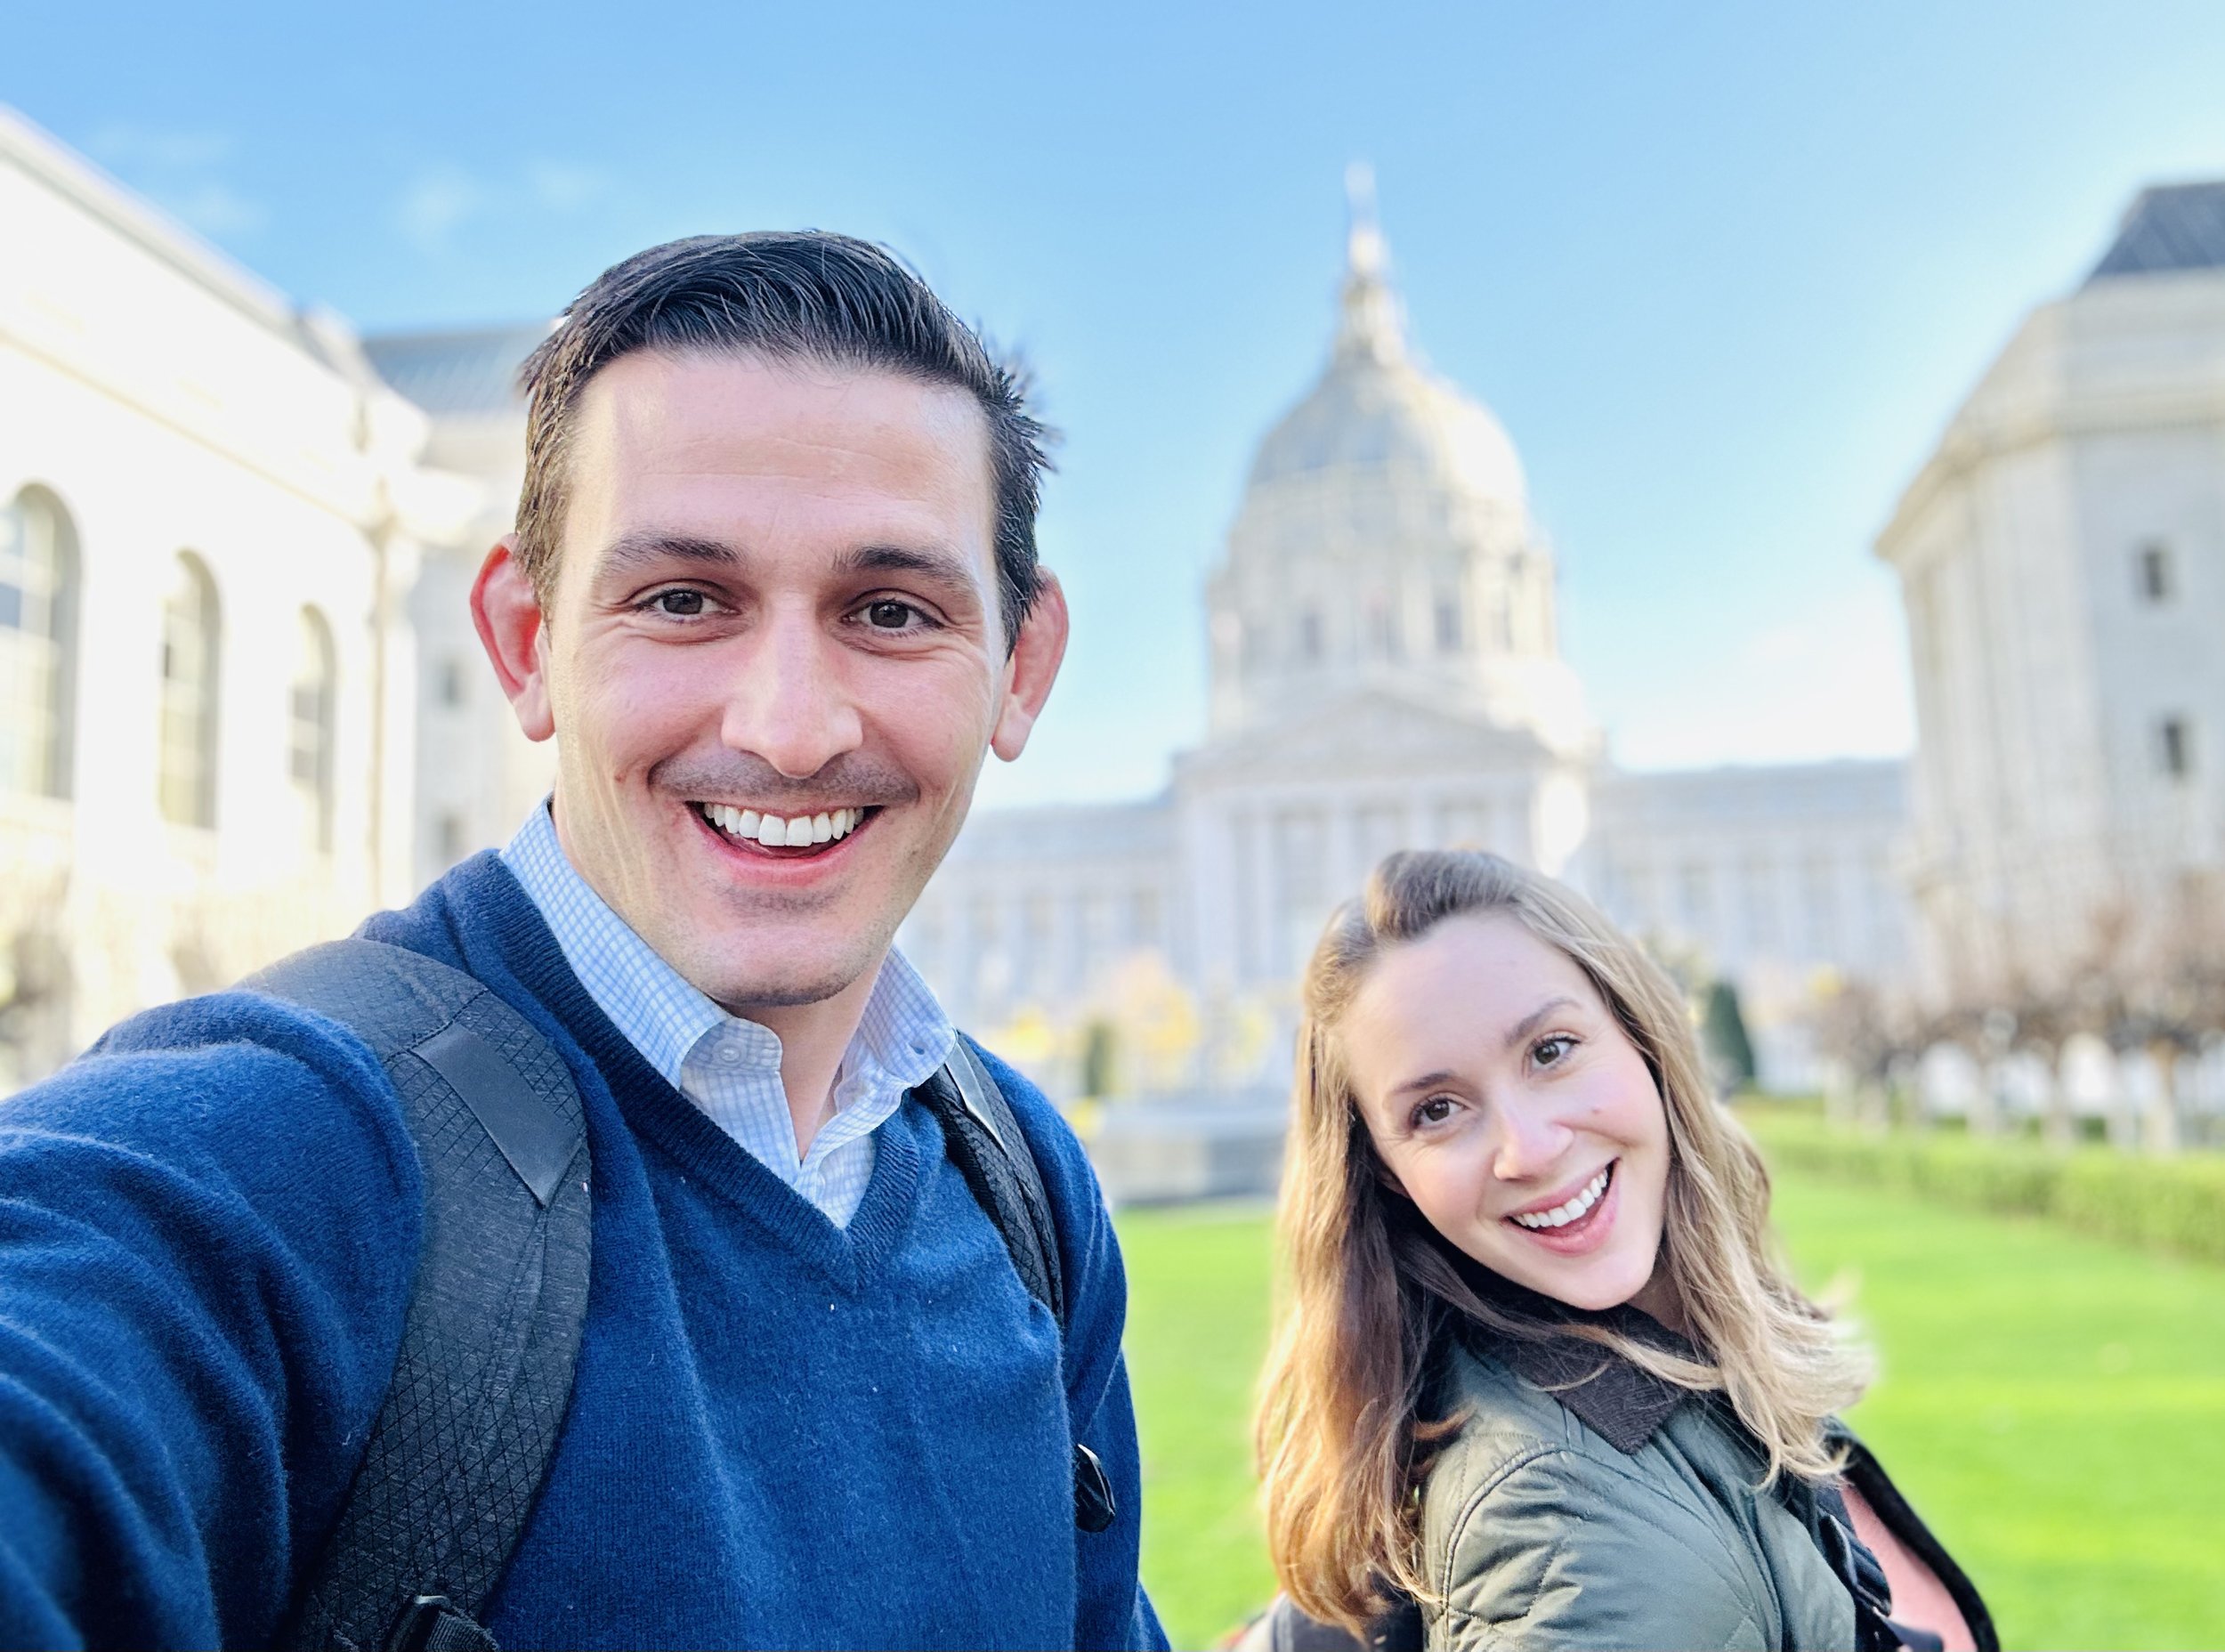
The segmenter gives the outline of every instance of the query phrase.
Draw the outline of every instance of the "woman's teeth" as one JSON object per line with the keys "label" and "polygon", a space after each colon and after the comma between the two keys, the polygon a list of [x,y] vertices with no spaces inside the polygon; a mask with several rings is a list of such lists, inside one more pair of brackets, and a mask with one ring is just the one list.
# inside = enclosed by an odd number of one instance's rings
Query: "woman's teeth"
{"label": "woman's teeth", "polygon": [[705,820],[730,838],[755,841],[765,847],[813,846],[842,838],[854,830],[866,812],[862,808],[849,808],[790,817],[717,804],[699,805]]}
{"label": "woman's teeth", "polygon": [[1603,1194],[1609,1183],[1614,1166],[1610,1163],[1577,1194],[1562,1204],[1546,1211],[1530,1214],[1515,1214],[1509,1219],[1525,1228],[1534,1230],[1557,1228],[1573,1222],[1589,1212]]}

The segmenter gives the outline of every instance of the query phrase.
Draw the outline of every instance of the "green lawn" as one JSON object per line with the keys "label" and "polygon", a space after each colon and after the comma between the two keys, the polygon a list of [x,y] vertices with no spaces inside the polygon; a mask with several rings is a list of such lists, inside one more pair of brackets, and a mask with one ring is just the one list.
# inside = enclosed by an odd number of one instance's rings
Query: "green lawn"
{"label": "green lawn", "polygon": [[[1803,1279],[1817,1289],[1844,1273],[1881,1354],[1883,1379],[1852,1419],[1987,1594],[2008,1647],[2169,1648],[2225,1646],[2225,1268],[2168,1261],[2031,1221],[1963,1213],[1875,1191],[1782,1177],[1778,1215]],[[1267,1219],[1259,1210],[1125,1212],[1120,1223],[1132,1283],[1129,1351],[1143,1435],[1146,1489],[1143,1574],[1177,1648],[1208,1646],[1271,1592],[1253,1499],[1247,1434],[1251,1385],[1265,1343],[1269,1271]]]}

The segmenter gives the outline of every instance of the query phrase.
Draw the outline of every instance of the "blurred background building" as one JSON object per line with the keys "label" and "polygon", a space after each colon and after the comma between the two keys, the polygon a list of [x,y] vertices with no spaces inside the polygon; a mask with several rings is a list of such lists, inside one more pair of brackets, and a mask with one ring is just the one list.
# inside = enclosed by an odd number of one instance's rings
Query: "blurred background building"
{"label": "blurred background building", "polygon": [[1905,873],[1920,913],[1925,988],[1938,1000],[2004,1001],[2055,992],[2132,953],[2218,944],[2221,910],[2213,889],[2225,850],[2225,788],[2219,773],[2225,725],[2225,183],[2152,188],[2138,197],[2109,251],[2078,290],[2029,314],[1955,414],[1876,543],[1902,583],[1920,724]]}
{"label": "blurred background building", "polygon": [[[1558,643],[1554,553],[1533,516],[1517,449],[1490,409],[1429,371],[1410,343],[1364,174],[1355,177],[1353,220],[1334,335],[1321,378],[1260,441],[1206,603],[1211,676],[1208,740],[1178,757],[1165,792],[1138,804],[977,814],[903,931],[904,944],[961,1020],[1016,1052],[1055,1092],[1165,1097],[1183,1115],[1209,1097],[1267,1113],[1284,1088],[1298,977],[1330,911],[1393,849],[1458,846],[1485,847],[1577,883],[1703,986],[1725,981],[1742,1001],[1765,1080],[1790,1087],[1815,1081],[1807,1011],[1818,969],[1897,976],[1907,956],[1904,904],[1890,862],[1905,819],[1903,765],[1888,760],[1633,774],[1613,767]],[[1664,567],[1663,580],[1703,573]]]}
{"label": "blurred background building", "polygon": [[425,463],[426,416],[381,381],[339,318],[300,311],[3,108],[0,114],[0,1085],[36,1077],[137,1007],[222,984],[288,950],[344,931],[376,905],[408,897],[415,879],[416,662],[407,608],[425,546],[453,539],[479,502],[478,485]]}
{"label": "blurred background building", "polygon": [[[1430,371],[1410,339],[1362,175],[1327,361],[1316,383],[1260,441],[1203,607],[1210,677],[1207,733],[1155,796],[1121,804],[979,812],[902,935],[953,1013],[1066,1099],[1108,1098],[1098,1150],[1111,1174],[1189,1192],[1269,1175],[1299,969],[1326,914],[1393,848],[1468,844],[1493,849],[1583,887],[1732,1022],[1763,1082],[1797,1088],[1958,1040],[1971,1060],[2043,1057],[2035,1094],[2066,1096],[2065,1052],[2159,1059],[2158,1028],[2215,1068],[2219,855],[2225,846],[2225,184],[2149,190],[2087,282],[2031,314],[1954,417],[1877,541],[1905,591],[1921,736],[1914,758],[1638,773],[1616,767],[1558,644],[1554,551],[1533,515],[1517,449],[1489,409]],[[338,317],[301,311],[13,114],[0,118],[0,1085],[44,1072],[134,1007],[224,982],[398,900],[469,852],[501,842],[549,782],[551,751],[523,741],[482,660],[465,597],[487,546],[508,526],[524,463],[516,369],[544,325],[359,339]]]}

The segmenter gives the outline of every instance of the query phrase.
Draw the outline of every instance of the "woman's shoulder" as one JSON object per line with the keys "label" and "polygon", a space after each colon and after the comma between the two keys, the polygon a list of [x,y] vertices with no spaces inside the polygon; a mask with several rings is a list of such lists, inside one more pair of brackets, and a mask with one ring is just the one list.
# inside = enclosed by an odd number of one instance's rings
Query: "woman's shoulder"
{"label": "woman's shoulder", "polygon": [[1525,1465],[1546,1458],[1586,1467],[1590,1477],[1660,1484],[1665,1491],[1683,1492],[1683,1477],[1665,1474],[1643,1448],[1646,1439],[1619,1433],[1611,1440],[1594,1423],[1564,1400],[1552,1385],[1512,1358],[1460,1341],[1444,1355],[1440,1390],[1441,1414],[1455,1421],[1456,1429],[1431,1459],[1424,1486],[1425,1510],[1451,1518],[1478,1498],[1501,1491],[1510,1476]]}
{"label": "woman's shoulder", "polygon": [[1459,1428],[1431,1462],[1423,1488],[1424,1572],[1441,1604],[1430,1624],[1432,1647],[1490,1646],[1502,1637],[1545,1636],[1571,1647],[1658,1644],[1664,1626],[1680,1645],[1768,1646],[1774,1631],[1766,1583],[1708,1496],[1656,1446],[1624,1452],[1506,1359],[1461,1346],[1447,1356],[1443,1394]]}

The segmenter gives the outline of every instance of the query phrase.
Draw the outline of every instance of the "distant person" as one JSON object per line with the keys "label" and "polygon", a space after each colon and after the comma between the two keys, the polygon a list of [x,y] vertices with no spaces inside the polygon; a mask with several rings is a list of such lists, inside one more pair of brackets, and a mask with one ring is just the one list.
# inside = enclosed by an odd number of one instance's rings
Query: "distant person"
{"label": "distant person", "polygon": [[1866,1364],[1771,1259],[1766,1174],[1751,1144],[1713,1098],[1683,996],[1638,950],[1564,887],[1487,854],[1408,852],[1383,862],[1361,898],[1333,918],[1307,973],[1295,1108],[1280,1219],[1290,1288],[1267,1376],[1259,1430],[1271,1555],[1288,1597],[1252,1630],[1250,1645],[1569,1648],[1994,1648],[1994,1633],[1978,1594],[1835,1413],[1863,1391]]}
{"label": "distant person", "polygon": [[1014,379],[913,274],[867,243],[813,232],[697,238],[644,251],[599,277],[527,364],[528,469],[515,530],[488,555],[471,598],[481,637],[526,734],[558,741],[558,781],[504,851],[470,859],[361,935],[250,986],[140,1015],[0,1113],[0,1641],[8,1646],[657,1647],[1164,1647],[1137,1578],[1138,1459],[1121,1347],[1125,1283],[1108,1215],[1078,1143],[1036,1089],[959,1038],[891,938],[963,823],[984,756],[1018,757],[1061,664],[1067,610],[1034,544],[1042,437]]}

